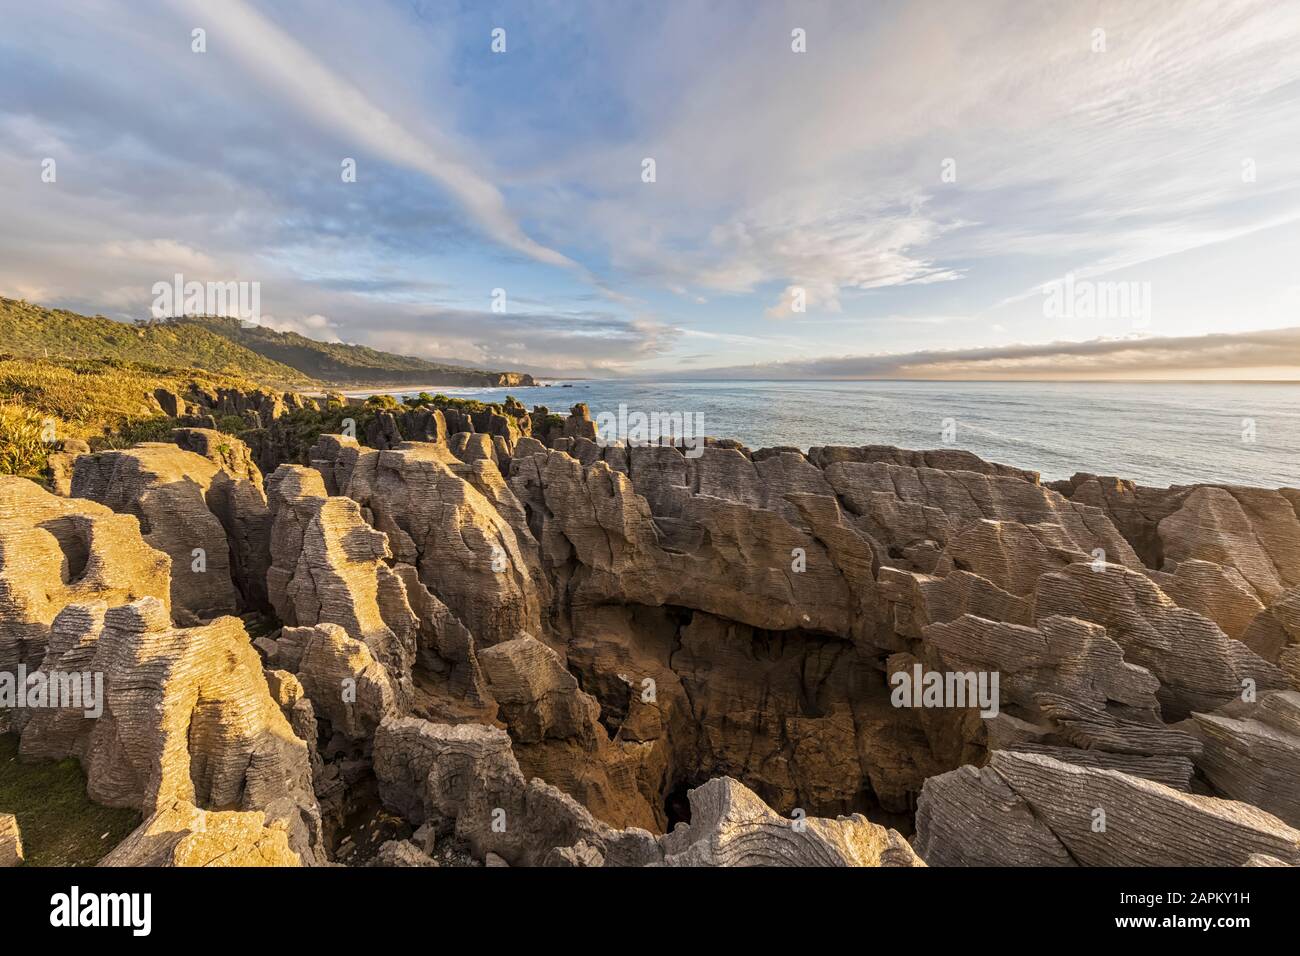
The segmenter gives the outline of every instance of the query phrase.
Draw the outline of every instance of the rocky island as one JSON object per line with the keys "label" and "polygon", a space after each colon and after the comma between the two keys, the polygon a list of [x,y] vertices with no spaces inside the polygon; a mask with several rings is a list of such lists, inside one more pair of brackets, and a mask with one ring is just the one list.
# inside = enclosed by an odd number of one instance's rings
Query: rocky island
{"label": "rocky island", "polygon": [[[1300,490],[1203,485],[1157,489],[1087,473],[1059,483],[958,450],[910,451],[885,446],[751,449],[713,438],[695,458],[670,445],[603,444],[584,404],[564,414],[435,398],[332,405],[289,393],[195,389],[156,394],[168,439],[94,450],[76,441],[51,455],[45,482],[0,476],[0,692],[0,729],[17,741],[18,759],[4,773],[74,757],[91,803],[135,814],[130,832],[89,861],[103,865],[664,866],[1291,866],[1300,851]],[[0,814],[0,865],[23,860],[22,820]],[[103,681],[98,701],[55,695],[83,673]],[[230,415],[245,422],[239,438],[214,427]]]}

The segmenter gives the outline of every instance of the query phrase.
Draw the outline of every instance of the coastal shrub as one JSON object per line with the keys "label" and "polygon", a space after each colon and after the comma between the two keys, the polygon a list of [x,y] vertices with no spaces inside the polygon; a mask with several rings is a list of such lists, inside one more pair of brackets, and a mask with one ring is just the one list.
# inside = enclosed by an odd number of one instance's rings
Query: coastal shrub
{"label": "coastal shrub", "polygon": [[240,415],[230,414],[221,416],[216,419],[216,426],[217,430],[227,434],[238,436],[241,433],[249,429],[249,423],[246,418]]}
{"label": "coastal shrub", "polygon": [[37,479],[45,469],[50,446],[44,441],[45,419],[29,407],[0,403],[0,474],[15,475]]}
{"label": "coastal shrub", "polygon": [[380,395],[372,395],[366,400],[365,405],[372,408],[387,410],[397,410],[400,406],[398,401],[393,395],[385,394]]}
{"label": "coastal shrub", "polygon": [[343,419],[350,418],[356,423],[356,438],[363,443],[367,426],[381,409],[366,405],[356,406],[332,406],[318,410],[306,408],[291,410],[273,422],[270,429],[276,436],[276,443],[288,449],[290,460],[306,463],[307,452],[322,434],[337,434],[343,432]]}
{"label": "coastal shrub", "polygon": [[449,408],[469,414],[491,410],[500,413],[501,409],[499,405],[488,404],[478,400],[454,398],[438,393],[432,397],[432,403],[441,408]]}
{"label": "coastal shrub", "polygon": [[140,442],[171,442],[173,429],[177,426],[176,420],[159,414],[153,416],[128,420],[90,440],[91,447],[96,450],[129,448]]}

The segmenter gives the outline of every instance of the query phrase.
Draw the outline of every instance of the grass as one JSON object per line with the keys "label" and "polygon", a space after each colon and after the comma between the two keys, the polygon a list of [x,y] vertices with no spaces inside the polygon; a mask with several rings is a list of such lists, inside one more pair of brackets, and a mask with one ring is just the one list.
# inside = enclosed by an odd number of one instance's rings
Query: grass
{"label": "grass", "polygon": [[18,737],[4,733],[0,738],[0,812],[13,813],[18,821],[27,866],[83,866],[95,864],[141,823],[139,811],[98,806],[87,798],[85,778],[77,761],[71,758],[60,761],[23,762],[18,759]]}

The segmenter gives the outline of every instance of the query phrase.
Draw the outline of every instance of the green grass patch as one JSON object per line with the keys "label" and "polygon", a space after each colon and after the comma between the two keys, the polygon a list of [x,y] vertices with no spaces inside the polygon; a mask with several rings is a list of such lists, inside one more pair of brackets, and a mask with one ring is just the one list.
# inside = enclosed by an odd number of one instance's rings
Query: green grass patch
{"label": "green grass patch", "polygon": [[27,866],[83,866],[95,864],[142,822],[139,811],[104,807],[91,802],[86,795],[86,780],[77,760],[26,762],[18,758],[18,737],[12,734],[0,734],[0,812],[13,813],[18,821]]}

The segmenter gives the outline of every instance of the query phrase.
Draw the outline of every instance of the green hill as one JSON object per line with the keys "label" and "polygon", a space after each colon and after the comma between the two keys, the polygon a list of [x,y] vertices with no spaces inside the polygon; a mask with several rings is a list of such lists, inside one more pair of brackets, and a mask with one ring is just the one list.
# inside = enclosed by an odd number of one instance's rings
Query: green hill
{"label": "green hill", "polygon": [[262,326],[244,326],[238,319],[219,317],[186,317],[172,321],[175,326],[192,326],[220,336],[266,358],[294,368],[305,374],[335,386],[362,386],[399,385],[483,387],[533,385],[532,376],[516,372],[487,371],[388,353],[363,346],[317,341],[292,332],[278,332]]}
{"label": "green hill", "polygon": [[259,383],[292,389],[308,388],[316,384],[311,375],[258,353],[199,324],[161,323],[131,325],[100,316],[87,316],[60,309],[50,309],[23,301],[0,297],[0,351],[16,357],[61,360],[107,359],[169,368],[192,368],[250,379]]}

